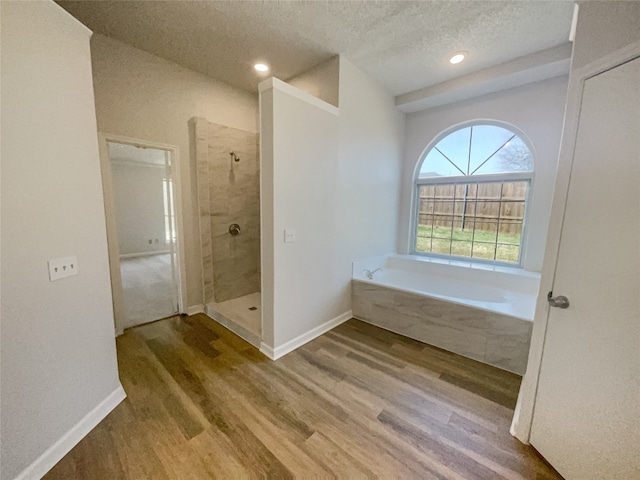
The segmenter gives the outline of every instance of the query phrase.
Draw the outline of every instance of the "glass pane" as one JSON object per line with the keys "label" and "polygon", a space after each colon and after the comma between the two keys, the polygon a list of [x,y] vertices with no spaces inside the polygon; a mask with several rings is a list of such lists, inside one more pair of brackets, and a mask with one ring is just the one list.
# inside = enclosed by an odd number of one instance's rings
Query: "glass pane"
{"label": "glass pane", "polygon": [[435,148],[430,150],[423,162],[420,169],[419,178],[426,178],[444,176],[459,176],[464,174],[460,170],[443,155]]}
{"label": "glass pane", "polygon": [[420,186],[419,189],[419,195],[421,199],[425,199],[428,198],[432,199],[434,197],[435,187],[436,186],[430,185],[426,185],[424,186]]}
{"label": "glass pane", "polygon": [[429,151],[424,159],[420,168],[419,178],[426,178],[442,176],[462,176],[469,175],[529,171],[533,171],[532,155],[524,142],[519,137],[509,130],[493,125],[477,125],[475,126],[462,128],[453,132],[441,140]]}
{"label": "glass pane", "polygon": [[468,164],[469,152],[469,143],[471,131],[471,127],[466,127],[453,132],[438,142],[434,148],[439,150],[455,164],[462,172],[458,171],[457,175],[469,174]]}
{"label": "glass pane", "polygon": [[464,220],[465,228],[463,228],[463,224],[462,220],[456,220],[453,224],[453,231],[452,238],[455,240],[467,241],[471,241],[473,236],[473,221]]}
{"label": "glass pane", "polygon": [[431,200],[426,199],[428,200],[421,200],[419,206],[419,213],[424,214],[433,214],[434,212],[434,202]]}
{"label": "glass pane", "polygon": [[457,186],[456,184],[454,188],[455,192],[455,198],[458,200],[463,200],[465,196],[467,187],[467,184],[458,184]]}
{"label": "glass pane", "polygon": [[516,222],[509,222],[505,223],[500,223],[499,231],[498,236],[498,243],[504,243],[516,245],[520,245],[521,241],[522,229],[522,223]]}
{"label": "glass pane", "polygon": [[525,200],[529,186],[529,181],[516,182],[488,182],[461,184],[441,184],[428,186],[432,195],[421,200],[418,214],[417,251],[501,261],[515,263],[519,261],[525,210]]}
{"label": "glass pane", "polygon": [[520,247],[516,246],[498,245],[497,247],[496,260],[501,261],[509,262],[518,263],[519,259],[519,255]]}
{"label": "glass pane", "polygon": [[487,159],[502,147],[504,149],[503,145],[513,137],[513,133],[503,128],[491,125],[479,125],[473,127],[472,134],[471,159],[471,172],[478,168],[484,162],[491,163],[496,155],[487,161]]}
{"label": "glass pane", "polygon": [[416,251],[421,252],[430,252],[431,250],[431,238],[417,237],[416,240]]}
{"label": "glass pane", "polygon": [[475,216],[476,208],[476,204],[475,199],[469,199],[468,201],[464,202],[465,201],[459,202],[461,205],[461,215],[465,220],[469,220],[473,221],[473,217]]}
{"label": "glass pane", "polygon": [[433,230],[432,223],[433,217],[429,216],[430,218],[425,219],[425,223],[423,225],[422,223],[418,225],[417,236],[422,237],[431,237],[432,235],[432,228]]}
{"label": "glass pane", "polygon": [[502,195],[503,186],[502,182],[488,182],[484,183],[478,183],[478,192],[477,197],[478,201],[484,200],[485,201],[497,201],[501,199]]}
{"label": "glass pane", "polygon": [[488,161],[474,172],[474,174],[483,174],[513,172],[528,171],[533,171],[532,157],[529,150],[519,137],[515,137],[502,148]]}
{"label": "glass pane", "polygon": [[451,254],[460,256],[469,257],[471,256],[472,244],[471,242],[459,241],[452,241],[451,246]]}
{"label": "glass pane", "polygon": [[454,220],[461,222],[460,227],[463,228],[462,222],[468,223],[468,219],[469,220],[473,221],[473,218],[475,210],[475,202],[470,200],[466,202],[464,201],[456,201],[454,208]]}
{"label": "glass pane", "polygon": [[450,239],[438,239],[434,238],[432,241],[432,252],[435,253],[450,255],[451,243]]}
{"label": "glass pane", "polygon": [[477,195],[478,185],[477,183],[469,183],[471,184],[467,184],[468,188],[467,193],[467,198],[476,200],[475,199]]}
{"label": "glass pane", "polygon": [[504,182],[502,189],[502,201],[524,201],[526,198],[529,183],[525,181],[526,182]]}
{"label": "glass pane", "polygon": [[495,247],[496,249],[495,243],[478,243],[474,241],[472,249],[472,257],[477,258],[488,259],[493,260],[495,253]]}
{"label": "glass pane", "polygon": [[479,242],[495,242],[497,237],[497,229],[498,225],[496,221],[492,221],[485,219],[480,219],[476,218],[474,229],[474,241]]}
{"label": "glass pane", "polygon": [[451,237],[452,221],[450,217],[440,217],[439,219],[437,216],[434,222],[433,236],[440,238],[447,238],[447,239]]}
{"label": "glass pane", "polygon": [[524,202],[519,202],[503,201],[500,205],[500,221],[522,221],[524,216]]}
{"label": "glass pane", "polygon": [[435,185],[434,195],[436,200],[453,200],[455,185],[450,185],[444,184],[446,185]]}
{"label": "glass pane", "polygon": [[454,202],[450,201],[438,201],[434,203],[434,208],[435,226],[448,226],[450,227],[453,216]]}

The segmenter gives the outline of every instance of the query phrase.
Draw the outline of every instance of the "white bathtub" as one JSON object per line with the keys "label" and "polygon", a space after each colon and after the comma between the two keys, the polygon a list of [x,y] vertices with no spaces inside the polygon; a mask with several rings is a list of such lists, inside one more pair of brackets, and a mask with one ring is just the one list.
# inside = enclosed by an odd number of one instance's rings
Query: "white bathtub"
{"label": "white bathtub", "polygon": [[[522,375],[526,368],[534,312],[539,282],[539,274],[514,268],[405,255],[391,255],[353,262],[352,309],[354,317],[377,326],[431,345]],[[380,268],[384,269],[374,273],[370,280],[365,273]]]}
{"label": "white bathtub", "polygon": [[[353,279],[359,281],[438,299],[517,318],[532,321],[534,313],[540,278],[539,273],[525,271],[517,268],[452,260],[447,260],[418,256],[396,254],[357,261],[353,263]],[[367,278],[366,270],[372,271],[378,268],[383,269],[374,274],[372,279]]]}

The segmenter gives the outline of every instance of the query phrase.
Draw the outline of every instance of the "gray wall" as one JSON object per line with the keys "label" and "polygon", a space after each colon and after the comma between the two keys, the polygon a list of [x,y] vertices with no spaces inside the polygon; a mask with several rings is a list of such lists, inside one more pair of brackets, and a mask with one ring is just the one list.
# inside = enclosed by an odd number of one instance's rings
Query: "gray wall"
{"label": "gray wall", "polygon": [[163,190],[163,180],[166,176],[164,166],[149,166],[111,161],[113,195],[115,207],[119,251],[119,255],[138,254],[159,251],[166,251],[170,248],[165,242],[164,199]]}
{"label": "gray wall", "polygon": [[[83,419],[97,407],[97,421],[109,411],[104,402],[122,392],[118,378],[105,222],[92,86],[88,30],[52,2],[1,2],[2,86],[1,276],[2,280],[1,395],[1,479],[13,479],[31,465],[37,468],[24,478],[37,478],[61,455],[83,435]],[[47,260],[77,255],[79,274],[49,283]],[[60,440],[59,449],[39,458]]]}
{"label": "gray wall", "polygon": [[487,119],[505,122],[521,130],[533,144],[534,166],[535,170],[527,215],[523,267],[528,270],[541,271],[563,124],[568,77],[559,77],[461,102],[414,113],[407,115],[405,143],[401,216],[399,232],[399,253],[408,253],[410,242],[410,217],[412,206],[413,175],[417,164],[429,144],[443,131],[464,122]]}
{"label": "gray wall", "polygon": [[637,40],[640,27],[640,3],[636,1],[579,1],[579,14],[573,52],[572,71],[617,50]]}

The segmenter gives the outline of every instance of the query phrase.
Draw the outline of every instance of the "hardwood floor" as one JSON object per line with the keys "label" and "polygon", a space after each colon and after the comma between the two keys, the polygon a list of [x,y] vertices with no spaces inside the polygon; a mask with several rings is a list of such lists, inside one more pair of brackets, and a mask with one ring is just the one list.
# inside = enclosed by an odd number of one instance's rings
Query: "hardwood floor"
{"label": "hardwood floor", "polygon": [[561,478],[529,447],[521,444],[508,433],[520,377],[354,320],[348,322],[273,363],[248,344],[203,315],[164,320],[128,331],[117,340],[120,374],[128,398],[47,474],[46,479],[91,479],[336,478],[504,479],[550,479]]}

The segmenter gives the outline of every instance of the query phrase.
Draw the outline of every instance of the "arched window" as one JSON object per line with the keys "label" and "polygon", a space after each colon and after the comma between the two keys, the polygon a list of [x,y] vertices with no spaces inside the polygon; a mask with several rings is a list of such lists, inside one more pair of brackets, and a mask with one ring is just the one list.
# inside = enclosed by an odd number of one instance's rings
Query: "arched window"
{"label": "arched window", "polygon": [[527,198],[533,176],[533,158],[529,148],[522,138],[507,126],[497,124],[477,123],[455,129],[434,142],[427,150],[416,171],[415,210],[413,253],[452,257],[462,257],[494,262],[517,264],[521,262]]}

